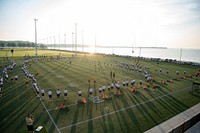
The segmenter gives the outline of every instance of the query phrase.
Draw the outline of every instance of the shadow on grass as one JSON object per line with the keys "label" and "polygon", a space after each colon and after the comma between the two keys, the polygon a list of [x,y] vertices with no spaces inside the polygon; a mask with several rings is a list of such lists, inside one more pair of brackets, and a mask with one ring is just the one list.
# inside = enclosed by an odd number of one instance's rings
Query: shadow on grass
{"label": "shadow on grass", "polygon": [[102,119],[99,119],[99,123],[100,122],[103,129],[103,131],[104,133],[111,132],[114,130],[113,124],[111,116],[107,115],[109,116],[105,116],[106,112],[105,114],[104,105],[104,103],[101,103],[100,105],[100,109],[101,115],[104,115],[100,118]]}
{"label": "shadow on grass", "polygon": [[[48,65],[51,66],[53,66],[52,70],[56,71],[57,70],[58,70],[62,67],[64,66],[62,65],[66,63],[64,61],[60,61],[58,60],[59,61],[55,60],[57,61],[55,62],[51,61],[50,63],[53,63]],[[49,70],[47,73],[43,74],[43,76],[39,76],[41,77],[37,79],[39,80],[40,79],[42,79],[42,78],[47,76],[47,74],[51,74],[51,73]],[[46,71],[46,67],[44,67],[44,63],[43,65],[41,62],[40,62],[36,64],[41,66],[39,67],[42,68]],[[63,70],[67,70],[65,69],[67,68],[63,68]],[[68,69],[70,65],[66,67],[68,68],[67,69]],[[58,61],[60,62],[58,63],[57,64]],[[45,63],[46,63],[46,62],[45,61]],[[58,64],[59,64],[59,65],[58,66]]]}
{"label": "shadow on grass", "polygon": [[[190,107],[188,106],[177,99],[171,95],[167,95],[169,96],[164,97],[167,101],[168,99],[169,104],[170,102],[171,104],[172,105],[176,108],[181,111],[183,111],[188,108]],[[160,91],[156,91],[162,95],[161,91],[162,92],[164,92],[162,93],[167,94],[167,92],[165,90],[161,89]]]}
{"label": "shadow on grass", "polygon": [[[78,119],[79,110],[79,106],[78,105],[74,114],[74,118],[73,119],[72,124],[76,124]],[[75,133],[76,131],[76,125],[75,125],[71,127],[70,133]]]}
{"label": "shadow on grass", "polygon": [[[5,131],[7,131],[8,133],[9,130],[18,129],[22,126],[20,125],[18,126],[16,125],[23,122],[21,121],[18,121],[20,117],[24,117],[24,120],[25,118],[24,114],[27,110],[23,107],[27,105],[26,104],[32,101],[33,97],[30,97],[27,101],[21,104],[17,104],[16,105],[15,99],[13,102],[15,102],[15,103],[10,103],[10,104],[14,105],[3,109],[2,111],[1,109],[1,114],[2,114],[0,118],[2,120],[0,121],[5,121],[6,123],[5,122],[2,126],[1,124],[1,128],[0,130]],[[13,121],[17,122],[16,123],[15,126],[17,127],[8,128],[11,124],[12,126]],[[25,121],[24,122],[23,120],[24,124],[21,125],[26,125],[25,124],[25,122]],[[16,115],[17,114],[19,115]]]}
{"label": "shadow on grass", "polygon": [[[128,132],[126,133],[131,132],[131,128],[128,126],[130,125],[125,118],[126,118],[125,115],[125,114],[123,111],[119,113],[116,113],[119,120],[120,125],[122,132],[125,132],[123,133]],[[126,102],[125,104],[123,100],[125,99],[121,99],[124,104],[124,107],[127,107],[128,106]],[[120,107],[117,101],[115,104],[119,109]],[[128,111],[127,113],[129,114]]]}
{"label": "shadow on grass", "polygon": [[[165,100],[161,99],[163,98],[157,99],[155,99],[156,98],[158,97],[152,94],[153,93],[148,93],[153,99],[154,97],[155,101],[157,102],[165,109],[172,114],[177,113],[178,113],[177,110],[167,104],[170,104]],[[163,115],[165,115],[164,113]]]}
{"label": "shadow on grass", "polygon": [[[146,104],[149,108],[150,109],[155,113],[157,114],[157,117],[158,115],[161,120],[162,118],[162,112],[156,107],[152,101],[149,101],[151,99],[146,98],[144,94],[143,96],[142,92],[139,96],[143,101],[147,101],[149,102]],[[149,93],[151,93],[150,91]]]}
{"label": "shadow on grass", "polygon": [[[92,115],[93,109],[93,104],[87,104],[87,111],[88,119],[92,119],[93,117],[93,113]],[[88,133],[93,133],[93,129],[94,131],[93,126],[93,120],[89,120],[91,121],[88,121]]]}
{"label": "shadow on grass", "polygon": [[[141,104],[140,103],[142,102],[136,97],[133,97],[134,99],[137,103],[138,105],[139,103],[140,105],[139,105],[143,111],[147,114],[147,118],[148,116],[152,122],[153,120],[153,123],[157,125],[158,123],[156,119],[154,118],[149,110],[149,108],[147,108],[143,105],[147,105],[148,103],[147,101],[145,104]],[[141,95],[141,94],[140,93],[140,95]]]}
{"label": "shadow on grass", "polygon": [[131,99],[131,100],[136,106],[135,105],[136,108],[142,115],[145,119],[145,120],[150,122],[148,118],[147,119],[147,114],[143,111],[145,110],[141,110],[143,109],[139,106],[136,105],[139,104],[135,101],[133,97],[136,96],[140,95],[140,93],[136,93],[138,94],[132,94],[127,96]]}

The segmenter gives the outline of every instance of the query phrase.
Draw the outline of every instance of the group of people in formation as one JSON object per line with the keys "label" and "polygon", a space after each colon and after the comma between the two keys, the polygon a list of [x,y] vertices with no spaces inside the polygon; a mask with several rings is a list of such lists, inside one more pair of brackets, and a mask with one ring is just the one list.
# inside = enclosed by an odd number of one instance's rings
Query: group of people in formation
{"label": "group of people in formation", "polygon": [[28,72],[27,68],[28,62],[29,64],[30,58],[29,60],[25,60],[22,64],[22,65],[21,69],[24,74],[24,75],[26,78],[25,83],[27,87],[30,81],[31,81],[33,85],[34,90],[37,96],[39,97],[39,87],[37,85],[37,79],[35,77],[36,73],[35,75]]}
{"label": "group of people in formation", "polygon": [[[28,79],[27,81],[26,79],[26,85],[28,85],[28,82],[31,80],[33,84],[34,89],[37,95],[39,95],[39,91],[40,93],[41,91],[41,96],[44,97],[45,95],[45,91],[44,89],[40,89],[40,91],[37,85],[37,81],[34,75],[29,73],[28,74],[27,67],[28,62],[29,64],[30,59],[26,60],[25,60],[22,65],[22,70],[24,74]],[[144,68],[144,76],[147,83],[143,85],[143,82],[142,77],[139,81],[140,87],[142,87],[144,89],[149,89],[151,84],[153,87],[153,89],[156,89],[155,78],[152,78],[148,72],[146,71],[150,68],[146,66]],[[108,91],[114,90],[112,89],[116,88],[116,93],[119,94],[120,94],[120,82],[115,82],[117,83],[112,82],[112,83],[107,86],[107,87],[104,85],[98,87],[97,89],[100,95],[101,93],[101,95],[106,91],[106,87]],[[132,92],[136,92],[135,85],[136,82],[135,79],[133,79],[130,81],[131,83],[131,90]],[[51,100],[53,96],[53,94],[52,90],[49,89],[47,92],[49,99]],[[58,99],[62,93],[60,89],[57,89],[55,92],[55,93]],[[122,82],[123,87],[128,86],[129,86],[129,81],[128,79],[127,79]],[[127,63],[123,63],[118,66],[124,68],[129,69],[128,65]],[[68,95],[68,91],[69,90],[65,89],[63,90],[63,94],[66,100],[66,96]],[[110,74],[111,79],[114,79],[116,75],[114,74],[116,73],[111,71]],[[77,94],[80,98],[83,92],[79,89],[77,92]],[[142,67],[140,64],[138,67],[138,72],[142,73]],[[93,92],[93,87],[92,89],[90,86],[88,94],[89,93],[91,96]],[[15,63],[14,63],[8,68],[13,68],[15,65]],[[179,71],[176,71],[176,75],[179,75]],[[6,76],[6,68],[4,71]],[[184,71],[184,75],[186,75],[186,71]],[[168,73],[169,73],[169,70],[165,71]],[[158,71],[158,68],[156,68],[156,71]],[[160,69],[160,72],[162,72],[162,69]],[[0,85],[1,83],[1,77],[0,79]],[[135,70],[135,68],[130,69],[133,70],[131,69]],[[16,78],[18,78],[17,75]],[[90,81],[91,80],[87,81],[90,82]],[[93,82],[96,83],[96,81]]]}
{"label": "group of people in formation", "polygon": [[[51,100],[53,95],[53,92],[50,90],[49,89],[47,93],[49,97],[49,100]],[[61,92],[59,88],[58,90],[57,88],[56,93],[57,98],[59,98],[61,94]],[[69,90],[65,89],[64,88],[63,93],[66,100],[66,96],[68,95],[68,91]],[[45,92],[44,89],[41,89],[41,95],[44,96],[45,96]]]}
{"label": "group of people in formation", "polygon": [[[8,71],[13,71],[14,67],[15,69],[16,64],[14,60],[11,60],[10,63],[12,64],[8,65],[5,65],[4,69],[3,67],[3,72],[1,77],[0,75],[0,93],[4,92],[3,91],[4,81],[7,80],[8,81],[9,80],[9,76]],[[15,75],[10,77],[11,82],[13,82],[14,79],[17,83],[18,77],[18,75]]]}

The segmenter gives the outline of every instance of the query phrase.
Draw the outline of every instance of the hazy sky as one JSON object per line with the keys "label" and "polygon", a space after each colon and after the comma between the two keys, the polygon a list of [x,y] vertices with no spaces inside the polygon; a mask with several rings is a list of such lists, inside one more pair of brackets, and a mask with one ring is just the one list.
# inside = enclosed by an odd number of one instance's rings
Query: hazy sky
{"label": "hazy sky", "polygon": [[38,35],[38,42],[47,43],[47,38],[49,43],[54,43],[53,36],[55,36],[56,43],[58,43],[58,37],[60,34],[60,43],[64,43],[64,34],[66,34],[66,43],[72,43],[72,32],[75,32],[75,23],[77,23],[77,42],[82,45],[82,37],[84,38],[83,42],[86,44],[94,45],[96,35],[96,41],[97,45],[105,45],[109,46],[114,45],[133,46],[156,46],[174,48],[200,48],[200,0],[0,0],[0,40],[21,40],[34,41],[34,18],[38,19],[37,23]]}

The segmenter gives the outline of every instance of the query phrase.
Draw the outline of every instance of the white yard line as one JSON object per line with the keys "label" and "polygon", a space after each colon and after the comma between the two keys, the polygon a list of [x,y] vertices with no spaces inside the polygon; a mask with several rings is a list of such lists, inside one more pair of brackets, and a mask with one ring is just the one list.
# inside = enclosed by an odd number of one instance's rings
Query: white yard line
{"label": "white yard line", "polygon": [[58,128],[54,120],[49,112],[43,102],[40,96],[40,100],[45,109],[49,116],[52,122],[56,128],[58,132],[59,133],[61,133],[60,129]]}
{"label": "white yard line", "polygon": [[174,93],[176,93],[180,91],[186,90],[187,89],[191,87],[186,87],[188,88],[185,88],[181,90],[176,91],[166,94],[159,96],[156,98],[152,98],[154,99],[147,100],[143,102],[132,105],[128,107],[117,110],[103,115],[95,117],[94,118],[83,121],[73,124],[72,124],[68,126],[59,128],[60,131],[64,129],[72,127],[78,125],[82,124],[86,122],[101,118],[106,116],[114,114],[125,110],[128,109],[138,106],[139,106],[146,103],[157,100],[158,99],[165,97]]}

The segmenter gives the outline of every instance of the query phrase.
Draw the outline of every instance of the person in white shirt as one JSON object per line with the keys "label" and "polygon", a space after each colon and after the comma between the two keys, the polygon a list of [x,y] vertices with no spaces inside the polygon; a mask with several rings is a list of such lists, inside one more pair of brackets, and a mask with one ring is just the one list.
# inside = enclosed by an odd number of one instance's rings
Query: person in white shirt
{"label": "person in white shirt", "polygon": [[111,83],[111,89],[115,88],[114,87],[114,83]]}
{"label": "person in white shirt", "polygon": [[16,83],[18,79],[18,75],[15,75],[16,76],[14,76]]}
{"label": "person in white shirt", "polygon": [[143,80],[142,82],[141,78],[139,82],[140,82],[140,85],[142,85]]}
{"label": "person in white shirt", "polygon": [[131,85],[134,85],[135,84],[135,80],[134,79],[131,81]]}
{"label": "person in white shirt", "polygon": [[52,99],[52,91],[50,90],[48,91],[49,99],[49,100]]}
{"label": "person in white shirt", "polygon": [[104,93],[105,90],[105,86],[103,84],[102,89]]}
{"label": "person in white shirt", "polygon": [[38,86],[35,86],[35,90],[37,95],[39,94],[39,90]]}
{"label": "person in white shirt", "polygon": [[67,96],[68,92],[68,90],[66,89],[64,89],[64,96]]}
{"label": "person in white shirt", "polygon": [[5,77],[8,81],[8,77],[9,77],[7,73],[5,76]]}
{"label": "person in white shirt", "polygon": [[44,96],[44,89],[41,89],[41,95]]}
{"label": "person in white shirt", "polygon": [[57,98],[61,97],[60,96],[60,92],[61,93],[59,89],[56,90]]}
{"label": "person in white shirt", "polygon": [[128,83],[128,79],[124,82],[126,82],[126,86],[128,86],[129,82]]}
{"label": "person in white shirt", "polygon": [[108,91],[110,91],[111,86],[109,84],[108,87]]}
{"label": "person in white shirt", "polygon": [[120,89],[120,83],[118,81],[115,85],[118,90]]}
{"label": "person in white shirt", "polygon": [[186,74],[186,70],[184,70],[184,76]]}
{"label": "person in white shirt", "polygon": [[102,87],[100,85],[99,89],[99,93],[103,92],[102,91]]}
{"label": "person in white shirt", "polygon": [[80,89],[77,93],[80,97],[81,96],[82,92]]}
{"label": "person in white shirt", "polygon": [[179,73],[179,71],[176,71],[177,76]]}
{"label": "person in white shirt", "polygon": [[92,88],[90,88],[89,91],[90,95],[92,95]]}
{"label": "person in white shirt", "polygon": [[127,85],[126,84],[125,79],[123,82],[123,86]]}

